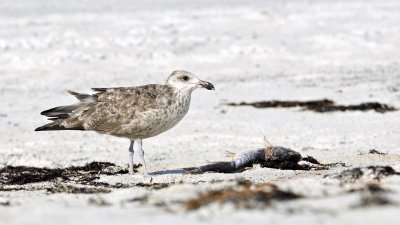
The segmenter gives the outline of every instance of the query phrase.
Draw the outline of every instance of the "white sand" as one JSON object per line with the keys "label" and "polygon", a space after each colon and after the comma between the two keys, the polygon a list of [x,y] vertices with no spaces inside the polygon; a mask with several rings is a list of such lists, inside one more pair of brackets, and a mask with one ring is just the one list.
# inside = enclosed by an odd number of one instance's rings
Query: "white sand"
{"label": "white sand", "polygon": [[[400,112],[385,113],[367,112],[323,113],[303,112],[298,109],[256,109],[249,107],[225,107],[220,103],[263,100],[308,100],[328,98],[343,104],[357,104],[363,102],[376,101],[400,107],[400,13],[400,2],[395,0],[381,1],[260,1],[160,1],[67,1],[9,0],[0,2],[0,165],[19,165],[45,167],[62,167],[94,161],[108,161],[127,166],[129,141],[94,133],[70,132],[33,132],[34,128],[46,122],[38,112],[53,106],[75,102],[64,90],[89,91],[91,87],[131,86],[149,83],[162,83],[173,70],[185,69],[214,84],[216,92],[198,90],[193,95],[191,109],[183,121],[172,130],[143,142],[150,171],[159,171],[203,164],[208,160],[215,161],[224,160],[224,150],[239,152],[262,147],[262,136],[266,135],[273,144],[289,147],[326,162],[342,161],[351,166],[390,165],[400,171]],[[398,205],[357,208],[352,207],[360,201],[362,194],[345,192],[352,187],[341,186],[334,178],[324,178],[323,174],[334,174],[344,168],[321,172],[285,171],[256,167],[243,173],[194,175],[168,174],[153,177],[153,182],[183,182],[164,189],[151,191],[140,187],[115,190],[111,193],[96,195],[48,194],[44,191],[0,192],[0,203],[9,202],[9,206],[0,206],[0,224],[82,224],[86,223],[109,224],[113,223],[134,224],[156,223],[171,224],[294,224],[397,224],[400,200],[400,178],[395,176],[382,180],[382,186],[391,190],[389,197]],[[262,210],[237,210],[228,205],[212,205],[190,213],[184,213],[175,201],[188,199],[197,193],[223,184],[211,184],[213,180],[230,180],[241,177],[257,182],[274,182],[283,188],[307,196],[301,200],[274,203],[272,207]],[[133,183],[149,182],[140,175],[105,178],[109,182]],[[149,204],[130,203],[126,200],[149,194]],[[385,156],[358,155],[374,148],[389,154]],[[101,207],[91,204],[89,199],[103,199],[111,205]],[[171,213],[151,203],[165,202],[176,211]]]}

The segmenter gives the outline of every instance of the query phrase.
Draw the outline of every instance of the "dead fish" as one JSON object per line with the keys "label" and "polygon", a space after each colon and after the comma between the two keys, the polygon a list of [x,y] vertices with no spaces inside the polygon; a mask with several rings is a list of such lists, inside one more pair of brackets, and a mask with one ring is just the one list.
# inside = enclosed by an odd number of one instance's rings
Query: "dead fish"
{"label": "dead fish", "polygon": [[[330,165],[320,163],[314,158],[310,156],[304,157],[298,152],[289,148],[280,146],[274,146],[270,144],[266,138],[264,138],[265,143],[265,147],[255,150],[249,151],[241,155],[232,161],[222,162],[216,162],[206,165],[198,167],[186,168],[185,170],[190,173],[197,174],[208,172],[230,173],[243,171],[247,168],[251,167],[255,164],[258,164],[262,167],[275,168],[285,170],[300,170],[321,169],[328,169]],[[235,153],[227,152],[227,156],[233,158],[235,157]],[[305,163],[299,163],[303,161]]]}

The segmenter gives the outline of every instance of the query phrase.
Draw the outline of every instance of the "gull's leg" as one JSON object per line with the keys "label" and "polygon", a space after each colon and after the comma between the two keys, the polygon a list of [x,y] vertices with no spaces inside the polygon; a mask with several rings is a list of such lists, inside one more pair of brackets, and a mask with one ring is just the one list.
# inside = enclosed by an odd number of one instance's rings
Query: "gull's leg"
{"label": "gull's leg", "polygon": [[133,165],[134,148],[134,142],[135,141],[131,140],[129,148],[129,172],[132,176],[134,174]]}
{"label": "gull's leg", "polygon": [[147,177],[148,176],[148,172],[146,164],[144,157],[144,152],[142,148],[142,139],[138,139],[140,140],[137,140],[137,142],[139,146],[139,154],[141,161],[142,165],[144,168],[144,173]]}

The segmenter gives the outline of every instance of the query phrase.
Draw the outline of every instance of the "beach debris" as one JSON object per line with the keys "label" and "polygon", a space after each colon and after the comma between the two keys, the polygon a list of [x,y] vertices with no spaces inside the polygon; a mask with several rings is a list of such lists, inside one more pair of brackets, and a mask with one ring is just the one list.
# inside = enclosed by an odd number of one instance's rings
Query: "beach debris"
{"label": "beach debris", "polygon": [[80,187],[69,185],[56,185],[46,189],[48,193],[61,193],[80,194],[94,194],[105,193],[109,193],[112,191],[109,189],[102,188],[84,187]]}
{"label": "beach debris", "polygon": [[265,147],[260,149],[249,151],[240,155],[235,159],[235,154],[231,152],[227,152],[227,156],[234,159],[232,161],[220,162],[214,162],[210,164],[198,167],[185,168],[186,171],[193,174],[198,174],[208,172],[231,173],[244,171],[247,168],[251,167],[255,164],[259,164],[261,167],[265,167],[286,170],[312,170],[310,169],[323,170],[328,169],[333,166],[338,164],[321,164],[316,159],[311,156],[303,157],[300,153],[288,148],[280,146],[274,146],[270,144],[266,138],[264,137]]}
{"label": "beach debris", "polygon": [[396,203],[390,200],[387,195],[389,191],[383,189],[380,185],[371,183],[367,185],[361,190],[361,194],[362,194],[360,202],[352,206],[355,208],[366,207],[378,206],[391,205],[395,205]]}
{"label": "beach debris", "polygon": [[276,185],[269,183],[254,184],[249,181],[238,181],[235,186],[217,190],[211,190],[204,192],[200,193],[194,198],[188,200],[184,202],[185,207],[187,211],[197,210],[202,207],[212,204],[218,204],[222,205],[227,204],[233,204],[236,208],[255,209],[262,209],[268,207],[272,201],[286,201],[301,198],[301,196],[291,192],[279,189]]}
{"label": "beach debris", "polygon": [[[370,166],[366,167],[358,167],[347,170],[345,170],[341,172],[337,175],[333,175],[334,176],[333,177],[338,179],[343,183],[353,183],[360,180],[365,181],[375,181],[379,182],[382,178],[389,176],[396,175],[400,175],[400,172],[395,171],[392,167],[388,166]],[[332,176],[332,175],[326,175],[328,176]]]}
{"label": "beach debris", "polygon": [[8,199],[1,197],[0,198],[0,206],[10,206],[11,205],[9,199]]}
{"label": "beach debris", "polygon": [[[73,166],[65,168],[45,168],[18,166],[8,166],[0,169],[0,192],[27,190],[46,190],[48,194],[57,193],[88,194],[101,193],[109,193],[113,189],[136,187],[142,187],[151,190],[156,190],[168,187],[175,183],[145,183],[141,182],[137,183],[110,183],[98,181],[100,175],[111,176],[124,174],[128,174],[128,169],[116,165],[108,162],[92,162],[86,164],[83,166]],[[25,184],[40,183],[44,182],[49,182],[49,185],[39,185],[29,186]],[[142,165],[138,164],[133,167],[136,169]]]}
{"label": "beach debris", "polygon": [[275,100],[267,101],[249,102],[231,103],[227,103],[224,105],[233,106],[252,106],[256,108],[285,108],[300,107],[304,109],[304,110],[308,110],[320,113],[329,112],[340,111],[344,112],[345,111],[364,111],[373,110],[380,113],[383,113],[397,110],[395,107],[380,103],[376,102],[370,102],[353,105],[337,105],[334,101],[326,99],[321,100],[301,101],[281,101]]}
{"label": "beach debris", "polygon": [[387,155],[387,153],[384,153],[376,150],[376,149],[373,149],[369,150],[368,154],[372,154],[383,155]]}
{"label": "beach debris", "polygon": [[53,180],[57,178],[64,178],[62,169],[56,169],[40,168],[20,166],[8,166],[0,170],[0,183],[4,185],[22,185],[30,183],[43,182]]}
{"label": "beach debris", "polygon": [[149,195],[147,194],[144,195],[132,198],[127,200],[127,202],[139,202],[140,204],[144,204],[148,203],[149,197]]}
{"label": "beach debris", "polygon": [[161,189],[166,188],[176,183],[172,182],[173,183],[156,183],[150,182],[152,183],[136,183],[135,186],[138,187],[144,187],[150,190],[157,190]]}
{"label": "beach debris", "polygon": [[109,206],[112,204],[109,202],[101,196],[99,195],[94,196],[96,197],[92,197],[88,199],[88,203],[89,205],[100,206]]}
{"label": "beach debris", "polygon": [[75,166],[64,168],[52,168],[54,169],[46,168],[31,167],[21,166],[7,166],[1,169],[0,170],[0,184],[5,185],[22,185],[32,183],[61,180],[62,181],[73,181],[80,184],[91,184],[93,181],[98,179],[100,175],[111,175],[124,174],[129,173],[127,169],[115,165],[115,164],[107,162],[92,162],[82,166]]}

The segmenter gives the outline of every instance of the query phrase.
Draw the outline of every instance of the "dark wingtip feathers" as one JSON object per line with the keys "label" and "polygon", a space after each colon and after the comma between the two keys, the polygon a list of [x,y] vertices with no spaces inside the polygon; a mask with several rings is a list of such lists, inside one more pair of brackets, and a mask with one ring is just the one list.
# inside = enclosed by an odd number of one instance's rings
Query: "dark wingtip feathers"
{"label": "dark wingtip feathers", "polygon": [[71,106],[62,106],[49,109],[41,112],[40,114],[49,117],[64,118],[68,118],[69,114],[73,110],[77,108],[77,106],[73,105]]}
{"label": "dark wingtip feathers", "polygon": [[63,127],[60,123],[62,121],[55,121],[50,123],[49,123],[42,126],[36,128],[34,131],[48,131],[65,130],[84,130],[83,126],[80,126],[71,128],[67,128]]}
{"label": "dark wingtip feathers", "polygon": [[38,127],[33,131],[41,131],[46,130],[42,127]]}

